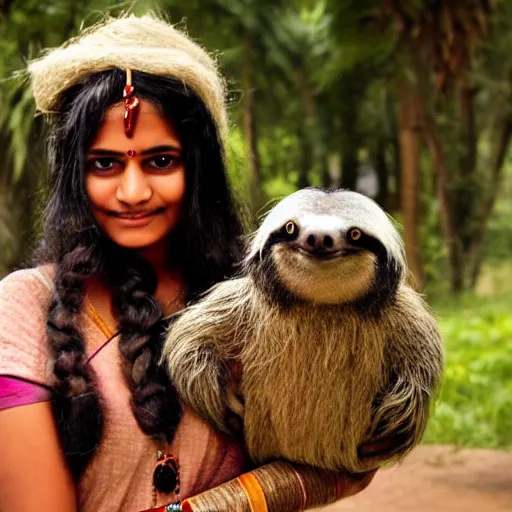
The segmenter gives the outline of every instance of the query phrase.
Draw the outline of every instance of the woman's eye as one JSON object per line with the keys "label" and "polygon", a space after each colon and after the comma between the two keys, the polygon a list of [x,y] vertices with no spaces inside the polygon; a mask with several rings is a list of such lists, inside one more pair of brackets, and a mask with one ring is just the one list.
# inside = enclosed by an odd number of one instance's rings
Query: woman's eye
{"label": "woman's eye", "polygon": [[149,162],[149,166],[155,169],[166,169],[172,166],[176,162],[177,158],[169,155],[161,155],[152,158]]}
{"label": "woman's eye", "polygon": [[115,160],[111,158],[98,158],[100,159],[95,159],[91,161],[90,160],[89,167],[96,170],[109,170],[113,168],[115,164]]}

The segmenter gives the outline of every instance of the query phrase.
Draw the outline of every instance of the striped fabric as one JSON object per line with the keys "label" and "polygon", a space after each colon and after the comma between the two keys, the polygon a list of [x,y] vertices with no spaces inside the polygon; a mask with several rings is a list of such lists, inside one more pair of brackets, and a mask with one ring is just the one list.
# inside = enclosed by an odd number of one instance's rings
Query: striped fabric
{"label": "striped fabric", "polygon": [[[299,512],[331,503],[342,497],[343,479],[334,473],[313,468],[279,461],[267,464],[217,487],[182,501],[182,512]],[[143,512],[167,512],[164,506]]]}
{"label": "striped fabric", "polygon": [[268,512],[267,503],[263,489],[259,481],[253,473],[247,473],[242,475],[237,479],[244,491],[248,500],[251,512]]}

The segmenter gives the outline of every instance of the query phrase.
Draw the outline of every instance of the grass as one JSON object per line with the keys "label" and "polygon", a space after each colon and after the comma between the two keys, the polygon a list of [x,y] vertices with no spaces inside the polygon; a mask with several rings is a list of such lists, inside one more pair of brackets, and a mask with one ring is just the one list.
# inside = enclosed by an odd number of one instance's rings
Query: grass
{"label": "grass", "polygon": [[468,296],[457,299],[436,300],[431,304],[437,315],[446,346],[446,365],[443,385],[424,438],[425,443],[448,443],[468,447],[512,449],[512,291],[501,294],[487,297]]}

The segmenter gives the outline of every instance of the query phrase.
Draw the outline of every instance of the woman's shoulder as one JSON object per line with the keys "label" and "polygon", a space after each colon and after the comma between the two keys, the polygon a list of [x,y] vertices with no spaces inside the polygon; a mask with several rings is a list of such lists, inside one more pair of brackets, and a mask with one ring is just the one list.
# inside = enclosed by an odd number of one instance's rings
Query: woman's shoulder
{"label": "woman's shoulder", "polygon": [[40,383],[46,383],[46,367],[48,359],[48,350],[46,338],[46,324],[48,308],[53,294],[52,290],[53,270],[52,265],[14,271],[0,281],[0,375],[9,375],[23,378]]}
{"label": "woman's shoulder", "polygon": [[41,266],[17,270],[9,274],[0,280],[0,300],[4,299],[12,299],[16,297],[22,297],[31,296],[35,293],[37,297],[45,297],[53,293],[53,279],[55,271],[53,264],[48,264]]}

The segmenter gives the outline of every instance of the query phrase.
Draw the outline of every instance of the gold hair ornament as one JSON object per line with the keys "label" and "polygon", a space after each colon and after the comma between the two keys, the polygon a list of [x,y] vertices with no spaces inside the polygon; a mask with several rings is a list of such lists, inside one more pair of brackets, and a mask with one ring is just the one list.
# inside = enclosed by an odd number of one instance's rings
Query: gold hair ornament
{"label": "gold hair ornament", "polygon": [[[124,127],[127,137],[132,137],[140,103],[139,99],[134,94],[135,89],[132,83],[132,74],[131,69],[127,68],[126,71],[127,78],[126,79],[126,84],[123,91],[123,96],[125,104]],[[132,151],[131,149],[128,154]]]}

